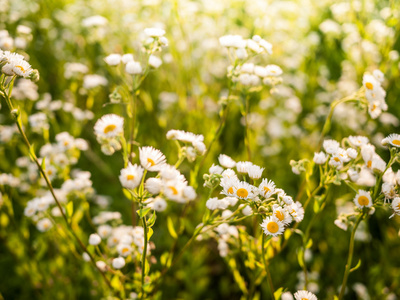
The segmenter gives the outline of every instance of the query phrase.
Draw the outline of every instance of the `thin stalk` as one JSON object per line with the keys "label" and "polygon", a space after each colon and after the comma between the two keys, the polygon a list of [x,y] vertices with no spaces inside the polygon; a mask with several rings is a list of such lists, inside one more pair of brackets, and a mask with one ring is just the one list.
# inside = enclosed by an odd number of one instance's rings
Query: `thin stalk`
{"label": "thin stalk", "polygon": [[144,230],[144,247],[142,255],[142,267],[141,286],[141,299],[145,299],[144,296],[144,289],[145,271],[146,264],[147,246],[147,225],[145,216],[144,216],[141,218]]}
{"label": "thin stalk", "polygon": [[349,252],[346,266],[343,280],[340,293],[339,296],[339,300],[343,299],[347,282],[348,277],[349,275],[353,257],[354,245],[354,240],[356,231],[365,213],[361,213],[357,219],[351,234],[349,249]]}
{"label": "thin stalk", "polygon": [[269,286],[271,295],[271,299],[275,299],[274,293],[275,293],[272,280],[271,273],[268,266],[268,262],[266,260],[265,256],[266,256],[264,244],[265,244],[265,234],[266,233],[262,232],[262,245],[261,243],[262,251],[262,258],[265,270],[267,274],[267,279]]}

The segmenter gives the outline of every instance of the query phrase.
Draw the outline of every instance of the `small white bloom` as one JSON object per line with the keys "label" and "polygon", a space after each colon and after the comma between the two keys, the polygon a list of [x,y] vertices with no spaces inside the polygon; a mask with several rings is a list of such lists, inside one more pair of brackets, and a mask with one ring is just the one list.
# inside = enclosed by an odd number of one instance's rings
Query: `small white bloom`
{"label": "small white bloom", "polygon": [[305,290],[300,290],[295,293],[294,296],[296,300],[318,300],[316,296],[312,293]]}
{"label": "small white bloom", "polygon": [[144,30],[145,34],[150,37],[160,37],[164,36],[166,32],[163,29],[159,28],[147,28],[145,29]]}
{"label": "small white bloom", "polygon": [[268,218],[264,219],[262,223],[260,224],[265,234],[268,235],[277,236],[283,233],[284,231],[284,224],[275,218],[273,217],[266,217]]}
{"label": "small white bloom", "polygon": [[247,205],[242,209],[242,211],[243,215],[247,216],[251,216],[249,215],[253,214],[253,211],[251,207]]}
{"label": "small white bloom", "polygon": [[119,64],[120,64],[121,60],[121,55],[119,54],[111,54],[104,58],[104,59],[107,64],[111,66],[115,66]]}
{"label": "small white bloom", "polygon": [[49,219],[48,218],[44,218],[39,221],[38,222],[36,226],[39,231],[44,232],[48,231],[53,225]]}
{"label": "small white bloom", "polygon": [[139,148],[140,164],[146,169],[150,171],[159,171],[162,169],[166,162],[166,158],[164,154],[161,151],[150,146],[146,146],[148,147],[143,147]]}
{"label": "small white bloom", "polygon": [[142,72],[142,68],[139,62],[133,61],[129,61],[126,63],[125,70],[128,74],[136,75],[137,74],[141,74]]}
{"label": "small white bloom", "polygon": [[314,163],[321,165],[325,163],[328,158],[328,157],[325,153],[321,151],[322,152],[314,153],[314,157],[313,159]]}
{"label": "small white bloom", "polygon": [[365,207],[371,207],[373,203],[372,204],[372,199],[370,193],[364,190],[359,190],[354,199],[355,200],[353,200],[357,207],[361,209]]}
{"label": "small white bloom", "polygon": [[152,194],[154,195],[159,193],[160,192],[162,187],[162,183],[161,179],[152,177],[146,180],[145,185],[146,190],[147,190]]}
{"label": "small white bloom", "polygon": [[160,67],[162,63],[162,61],[159,57],[152,55],[150,55],[148,62],[151,67],[156,68],[156,69]]}
{"label": "small white bloom", "polygon": [[94,233],[96,234],[91,234],[89,237],[89,244],[92,245],[99,245],[101,242],[101,238],[98,234]]}
{"label": "small white bloom", "polygon": [[110,138],[118,136],[122,134],[123,134],[123,129],[124,119],[121,117],[117,115],[113,114],[107,114],[100,118],[96,123],[94,127],[95,134],[99,137],[106,138]]}
{"label": "small white bloom", "polygon": [[236,166],[236,162],[230,157],[224,154],[220,154],[218,158],[220,165],[226,168],[232,168]]}
{"label": "small white bloom", "polygon": [[112,264],[113,268],[118,269],[120,269],[124,267],[125,265],[125,259],[122,257],[117,257],[119,258],[114,258],[112,262]]}
{"label": "small white bloom", "polygon": [[128,161],[128,166],[120,171],[120,174],[119,179],[121,183],[124,188],[133,190],[134,189],[139,185],[143,175],[144,169],[136,164],[134,165],[133,165],[129,162]]}
{"label": "small white bloom", "polygon": [[248,169],[248,174],[251,179],[257,179],[261,178],[264,168],[262,168],[258,166],[253,164]]}

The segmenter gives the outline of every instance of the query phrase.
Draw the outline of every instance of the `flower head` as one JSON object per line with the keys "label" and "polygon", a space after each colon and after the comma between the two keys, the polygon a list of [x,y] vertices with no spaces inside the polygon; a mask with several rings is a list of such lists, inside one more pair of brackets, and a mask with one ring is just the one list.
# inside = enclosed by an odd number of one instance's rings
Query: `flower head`
{"label": "flower head", "polygon": [[283,233],[284,229],[284,224],[280,221],[274,217],[272,217],[270,216],[263,220],[264,221],[260,224],[265,234],[268,235],[277,236]]}
{"label": "flower head", "polygon": [[159,171],[162,169],[166,162],[166,158],[164,154],[161,151],[150,146],[145,146],[147,147],[143,147],[139,148],[140,164],[146,169],[150,171]]}
{"label": "flower head", "polygon": [[144,169],[140,166],[136,165],[138,164],[133,165],[129,162],[127,167],[121,170],[119,178],[121,183],[124,188],[129,189],[134,189],[139,185],[143,175]]}
{"label": "flower head", "polygon": [[305,290],[300,290],[295,293],[294,296],[296,300],[317,300],[317,297],[312,293]]}
{"label": "flower head", "polygon": [[121,117],[117,115],[113,114],[107,114],[100,118],[96,123],[94,127],[95,134],[99,137],[105,138],[106,139],[116,137],[122,134],[123,133],[123,129],[124,119]]}
{"label": "flower head", "polygon": [[373,203],[372,204],[372,199],[370,193],[364,190],[359,190],[354,199],[355,200],[353,200],[356,206],[361,209],[365,207],[371,207]]}

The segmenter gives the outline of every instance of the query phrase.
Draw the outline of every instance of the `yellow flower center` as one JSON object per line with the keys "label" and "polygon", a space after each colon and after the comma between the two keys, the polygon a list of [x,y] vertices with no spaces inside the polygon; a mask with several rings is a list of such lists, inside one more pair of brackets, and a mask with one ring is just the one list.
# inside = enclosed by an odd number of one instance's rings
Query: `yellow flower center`
{"label": "yellow flower center", "polygon": [[25,70],[21,65],[20,67],[19,65],[14,67],[18,68],[23,72],[25,72]]}
{"label": "yellow flower center", "polygon": [[48,223],[44,223],[43,226],[46,230],[49,226],[49,224]]}
{"label": "yellow flower center", "polygon": [[369,201],[368,197],[364,196],[359,196],[358,201],[359,205],[364,206],[368,205]]}
{"label": "yellow flower center", "polygon": [[108,125],[104,128],[104,133],[106,134],[115,130],[116,129],[116,125],[112,124]]}
{"label": "yellow flower center", "polygon": [[147,162],[150,163],[151,166],[154,166],[155,164],[155,163],[151,158],[147,158]]}
{"label": "yellow flower center", "polygon": [[126,178],[128,179],[126,180],[133,180],[134,178],[134,176],[130,174],[129,175],[128,174]]}
{"label": "yellow flower center", "polygon": [[67,142],[66,140],[64,143],[64,146],[68,146],[69,144],[68,140]]}
{"label": "yellow flower center", "polygon": [[334,159],[336,162],[340,162],[340,159],[338,157],[334,157]]}
{"label": "yellow flower center", "polygon": [[303,298],[300,300],[310,300],[307,298]]}
{"label": "yellow flower center", "polygon": [[373,84],[371,82],[367,82],[366,85],[366,89],[367,87],[370,91],[371,90],[373,89]]}
{"label": "yellow flower center", "polygon": [[279,229],[279,225],[275,222],[272,221],[268,223],[267,226],[267,230],[272,233],[276,233]]}
{"label": "yellow flower center", "polygon": [[172,186],[168,186],[171,190],[173,194],[173,195],[177,195],[178,193],[177,189],[176,188]]}
{"label": "yellow flower center", "polygon": [[280,211],[276,211],[275,214],[276,218],[277,218],[281,221],[285,220],[284,219],[284,214]]}
{"label": "yellow flower center", "polygon": [[371,168],[372,164],[372,161],[371,160],[367,162],[367,167],[370,168]]}
{"label": "yellow flower center", "polygon": [[241,188],[236,191],[238,192],[236,192],[238,197],[246,198],[248,195],[248,191],[246,189],[242,188]]}
{"label": "yellow flower center", "polygon": [[400,201],[397,206],[398,209],[400,209]]}
{"label": "yellow flower center", "polygon": [[265,194],[271,191],[269,187],[265,186],[263,189],[264,189]]}
{"label": "yellow flower center", "polygon": [[398,139],[394,140],[393,139],[392,144],[393,144],[397,146],[400,146],[400,140],[396,140]]}
{"label": "yellow flower center", "polygon": [[228,190],[229,195],[230,194],[233,194],[234,190],[233,192],[233,187],[230,187]]}
{"label": "yellow flower center", "polygon": [[124,254],[130,251],[129,250],[128,248],[124,248],[123,247],[122,252]]}

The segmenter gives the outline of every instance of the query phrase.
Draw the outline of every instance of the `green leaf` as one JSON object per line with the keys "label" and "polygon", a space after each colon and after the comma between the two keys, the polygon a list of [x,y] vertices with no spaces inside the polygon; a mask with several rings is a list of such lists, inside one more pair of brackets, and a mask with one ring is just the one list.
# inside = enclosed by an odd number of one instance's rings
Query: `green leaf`
{"label": "green leaf", "polygon": [[177,239],[178,237],[176,232],[174,228],[174,226],[171,218],[169,216],[167,219],[167,224],[168,230],[172,238]]}
{"label": "green leaf", "polygon": [[320,204],[318,200],[316,198],[314,201],[313,207],[314,213],[318,214],[317,213],[319,212],[320,208]]}
{"label": "green leaf", "polygon": [[149,241],[154,232],[152,228],[148,228],[148,234],[147,238]]}
{"label": "green leaf", "polygon": [[355,267],[351,268],[350,271],[351,272],[356,271],[361,265],[361,259],[359,259],[359,260]]}
{"label": "green leaf", "polygon": [[147,225],[150,229],[155,223],[156,219],[156,214],[154,210],[153,213],[149,219],[147,221]]}
{"label": "green leaf", "polygon": [[71,217],[72,219],[73,211],[73,201],[71,201],[67,204],[66,209],[66,213],[69,220],[70,222]]}
{"label": "green leaf", "polygon": [[42,159],[41,168],[45,171],[46,170],[45,157]]}
{"label": "green leaf", "polygon": [[150,207],[146,207],[148,208],[144,208],[137,210],[137,212],[140,218],[142,218],[146,216],[151,209]]}
{"label": "green leaf", "polygon": [[283,291],[283,287],[281,287],[275,291],[274,294],[274,298],[276,299],[280,299],[281,296]]}
{"label": "green leaf", "polygon": [[111,283],[111,285],[115,290],[119,290],[121,288],[120,284],[121,286],[120,281],[118,275],[117,275],[113,276],[113,277],[110,283]]}
{"label": "green leaf", "polygon": [[32,144],[29,148],[29,153],[32,159],[34,159],[36,157],[34,148],[34,144]]}
{"label": "green leaf", "polygon": [[123,189],[123,192],[126,198],[132,200],[133,198],[133,196],[131,192],[126,189]]}
{"label": "green leaf", "polygon": [[313,240],[310,238],[307,243],[306,245],[306,249],[310,248],[310,246],[311,248],[313,244]]}
{"label": "green leaf", "polygon": [[303,249],[299,249],[297,257],[298,258],[298,262],[300,266],[300,267],[304,268],[304,266],[305,266],[303,257],[304,251]]}

